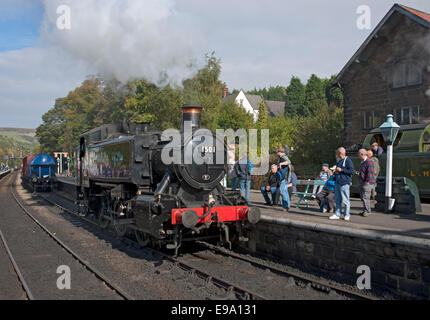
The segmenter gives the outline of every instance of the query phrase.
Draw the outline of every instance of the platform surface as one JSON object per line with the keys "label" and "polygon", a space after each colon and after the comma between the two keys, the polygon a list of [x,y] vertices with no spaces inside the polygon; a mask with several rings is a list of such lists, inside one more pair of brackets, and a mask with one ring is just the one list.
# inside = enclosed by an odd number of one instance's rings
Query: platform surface
{"label": "platform surface", "polygon": [[[363,210],[362,202],[357,198],[351,198],[351,216],[350,221],[338,220],[329,220],[330,213],[323,213],[319,211],[319,207],[316,200],[308,200],[309,208],[306,208],[306,204],[302,201],[300,208],[296,208],[299,199],[296,195],[292,197],[290,211],[288,212],[283,211],[281,207],[272,207],[266,206],[262,194],[255,190],[251,190],[251,204],[260,208],[262,215],[277,219],[287,218],[291,220],[315,223],[335,226],[339,228],[353,228],[359,230],[365,230],[379,232],[382,234],[399,235],[414,237],[424,239],[430,239],[430,204],[426,203],[422,203],[422,212],[414,215],[392,214],[386,214],[374,211],[367,218],[360,215]],[[373,211],[375,203],[373,200],[371,206]]]}

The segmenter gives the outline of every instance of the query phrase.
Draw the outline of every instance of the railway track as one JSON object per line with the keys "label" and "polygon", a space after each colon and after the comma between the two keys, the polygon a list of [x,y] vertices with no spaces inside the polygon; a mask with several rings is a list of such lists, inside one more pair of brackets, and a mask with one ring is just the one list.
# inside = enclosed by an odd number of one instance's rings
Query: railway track
{"label": "railway track", "polygon": [[[327,293],[334,292],[339,295],[350,299],[359,300],[377,300],[376,297],[364,294],[321,279],[314,279],[313,277],[300,273],[288,270],[252,259],[244,255],[222,248],[213,245],[206,242],[198,241],[199,244],[223,256],[227,256],[247,263],[263,271],[268,270],[273,273],[282,277],[288,278],[292,277],[296,282],[305,284],[318,291]],[[190,264],[156,249],[145,247],[146,250],[150,250],[152,253],[160,256],[164,259],[173,263],[178,267],[208,282],[211,282],[218,287],[226,290],[226,297],[230,297],[234,296],[239,299],[246,299],[267,300],[268,298],[250,290],[243,288],[239,285],[233,283],[219,278],[206,272],[194,267]],[[78,213],[74,212],[39,194],[39,196],[52,205],[69,214],[75,217],[86,221],[98,227],[100,227],[96,222],[85,217],[81,217]],[[140,248],[139,244],[131,238],[123,238],[123,241],[130,245]]]}
{"label": "railway track", "polygon": [[280,267],[273,266],[232,251],[225,248],[221,248],[199,240],[199,244],[223,256],[231,257],[250,264],[251,265],[262,270],[268,270],[273,273],[285,277],[292,277],[295,281],[310,285],[313,289],[329,293],[331,290],[341,295],[351,299],[362,300],[379,300],[378,298],[351,290],[329,282],[328,281],[318,280],[304,274],[288,270],[281,269]]}
{"label": "railway track", "polygon": [[18,279],[25,294],[27,298],[27,300],[34,300],[34,297],[27,283],[24,278],[20,269],[17,263],[14,258],[5,238],[1,230],[0,231],[0,239],[2,244],[11,263]]}
{"label": "railway track", "polygon": [[[88,271],[101,281],[124,300],[135,300],[134,298],[121,288],[115,284],[109,279],[94,267],[87,261],[85,260],[59,239],[34,217],[20,200],[13,190],[15,184],[11,182],[9,190],[17,204],[28,217],[41,229],[51,238],[63,249],[68,253],[79,263]],[[29,289],[28,290],[28,286],[23,279],[21,274],[20,280],[24,287],[25,282],[25,291],[29,290],[27,296],[32,300],[34,298]],[[2,241],[5,246],[7,246],[2,235]],[[15,269],[16,262],[14,266]]]}
{"label": "railway track", "polygon": [[[226,294],[223,296],[218,296],[214,299],[230,299],[235,298],[241,300],[268,300],[268,298],[230,281],[225,280],[210,274],[205,271],[196,268],[189,264],[163,252],[146,246],[144,249],[150,251],[152,255],[158,256],[170,262],[179,268],[187,272],[192,276],[195,276],[206,281],[206,283],[211,283],[217,287],[224,290]],[[103,228],[98,223],[89,218],[80,216],[78,213],[64,207],[42,195],[38,194],[40,198],[75,218],[83,220],[99,228]],[[128,238],[122,238],[122,241],[136,248],[140,248],[139,244],[135,240]]]}

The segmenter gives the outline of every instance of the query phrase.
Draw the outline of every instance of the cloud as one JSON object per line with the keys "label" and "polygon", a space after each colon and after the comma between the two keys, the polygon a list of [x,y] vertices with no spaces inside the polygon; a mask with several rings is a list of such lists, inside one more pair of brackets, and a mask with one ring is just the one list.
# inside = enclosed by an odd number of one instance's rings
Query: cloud
{"label": "cloud", "polygon": [[0,53],[0,111],[2,115],[0,125],[2,127],[22,127],[35,128],[41,121],[41,115],[50,109],[54,105],[56,97],[61,97],[66,95],[68,91],[78,86],[85,77],[88,71],[83,65],[75,61],[69,59],[60,51],[54,51],[49,48],[28,48],[20,50],[12,51]]}
{"label": "cloud", "polygon": [[[158,83],[164,80],[179,81],[190,75],[192,71],[189,67],[197,57],[203,55],[202,49],[204,41],[197,29],[188,22],[174,10],[174,0],[145,0],[141,1],[129,0],[45,0],[45,17],[41,33],[41,41],[60,47],[71,56],[84,62],[104,76],[108,77],[112,76],[124,82],[130,79],[140,77]],[[59,5],[68,5],[71,11],[70,17],[71,25],[70,30],[61,30],[56,27],[58,18],[57,9]]]}

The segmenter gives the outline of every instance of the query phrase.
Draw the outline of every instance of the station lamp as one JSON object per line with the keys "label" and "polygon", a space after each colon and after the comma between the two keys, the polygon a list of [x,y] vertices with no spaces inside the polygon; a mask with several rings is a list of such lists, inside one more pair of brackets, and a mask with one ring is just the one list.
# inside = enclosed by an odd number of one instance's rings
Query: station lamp
{"label": "station lamp", "polygon": [[395,199],[392,199],[392,177],[393,155],[393,145],[400,129],[399,125],[393,121],[393,115],[389,114],[386,119],[386,122],[380,126],[381,133],[385,142],[387,143],[387,154],[386,177],[385,204],[385,211],[388,212],[392,211],[394,205]]}

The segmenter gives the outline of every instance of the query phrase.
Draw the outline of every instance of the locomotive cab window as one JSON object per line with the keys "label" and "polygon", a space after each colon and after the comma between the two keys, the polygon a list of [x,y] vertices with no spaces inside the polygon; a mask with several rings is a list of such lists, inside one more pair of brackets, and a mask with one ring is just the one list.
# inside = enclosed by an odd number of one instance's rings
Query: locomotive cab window
{"label": "locomotive cab window", "polygon": [[85,145],[85,139],[83,136],[80,140],[80,150],[79,154],[80,158],[83,158],[85,155],[86,148]]}

